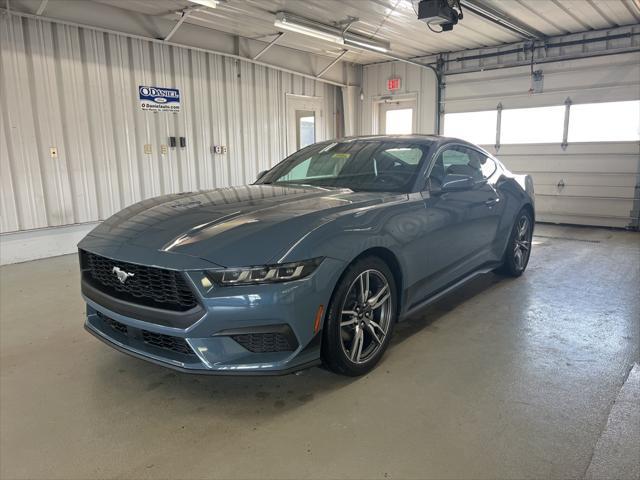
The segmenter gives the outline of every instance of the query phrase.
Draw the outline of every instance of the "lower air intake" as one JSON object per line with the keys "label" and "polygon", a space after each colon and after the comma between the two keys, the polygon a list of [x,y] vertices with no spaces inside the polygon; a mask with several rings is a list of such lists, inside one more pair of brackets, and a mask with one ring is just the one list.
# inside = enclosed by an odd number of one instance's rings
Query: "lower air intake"
{"label": "lower air intake", "polygon": [[251,352],[256,353],[267,353],[289,351],[295,350],[295,346],[291,344],[286,336],[280,333],[252,333],[250,334],[240,334],[231,336],[235,341]]}
{"label": "lower air intake", "polygon": [[178,353],[186,355],[194,355],[194,353],[185,340],[181,338],[152,332],[144,330],[141,331],[143,340],[146,344]]}
{"label": "lower air intake", "polygon": [[99,312],[97,312],[98,317],[101,318],[105,325],[109,327],[113,330],[122,334],[128,335],[128,326],[106,316]]}

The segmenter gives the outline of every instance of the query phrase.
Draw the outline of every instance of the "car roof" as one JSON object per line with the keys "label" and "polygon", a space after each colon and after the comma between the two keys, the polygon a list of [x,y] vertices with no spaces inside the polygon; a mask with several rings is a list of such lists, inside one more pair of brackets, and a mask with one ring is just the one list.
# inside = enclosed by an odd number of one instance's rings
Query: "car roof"
{"label": "car roof", "polygon": [[437,135],[417,134],[412,134],[408,135],[379,135],[357,136],[344,137],[333,141],[344,143],[359,141],[407,141],[419,143],[433,143],[442,144],[452,142],[470,145],[470,146],[474,146],[474,145],[464,140],[456,138]]}

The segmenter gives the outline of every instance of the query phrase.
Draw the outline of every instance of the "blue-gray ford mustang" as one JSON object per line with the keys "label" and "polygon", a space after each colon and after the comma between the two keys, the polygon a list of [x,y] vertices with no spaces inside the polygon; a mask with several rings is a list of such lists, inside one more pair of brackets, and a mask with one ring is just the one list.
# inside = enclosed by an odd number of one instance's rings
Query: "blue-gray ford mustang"
{"label": "blue-gray ford mustang", "polygon": [[137,203],[112,216],[79,242],[83,295],[87,305],[86,330],[114,348],[137,357],[186,372],[225,374],[279,374],[322,363],[335,372],[358,376],[374,368],[391,340],[394,324],[477,275],[495,270],[514,276],[522,275],[529,259],[534,221],[533,185],[530,176],[512,174],[493,155],[465,141],[437,136],[376,136],[343,139],[315,144],[300,150],[260,176],[254,185],[162,196]]}

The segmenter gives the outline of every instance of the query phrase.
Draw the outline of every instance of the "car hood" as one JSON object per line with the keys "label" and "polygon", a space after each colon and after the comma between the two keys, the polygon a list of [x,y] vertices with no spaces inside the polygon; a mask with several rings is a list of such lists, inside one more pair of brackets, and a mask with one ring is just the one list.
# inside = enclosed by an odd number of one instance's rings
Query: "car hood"
{"label": "car hood", "polygon": [[267,185],[252,185],[192,193],[166,195],[137,203],[114,215],[94,229],[89,235],[122,251],[129,247],[134,250],[148,249],[160,252],[186,255],[203,259],[221,266],[236,266],[257,265],[276,261],[293,245],[309,232],[339,215],[352,210],[365,208],[383,202],[390,194],[352,191],[348,189],[332,189],[308,187],[286,187]]}

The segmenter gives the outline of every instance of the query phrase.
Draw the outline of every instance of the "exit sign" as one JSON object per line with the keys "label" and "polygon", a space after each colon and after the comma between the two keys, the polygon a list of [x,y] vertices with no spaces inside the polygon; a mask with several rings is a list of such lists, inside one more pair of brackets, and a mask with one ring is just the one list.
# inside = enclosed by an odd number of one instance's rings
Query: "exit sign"
{"label": "exit sign", "polygon": [[401,79],[399,78],[392,78],[387,81],[387,89],[390,91],[395,91],[400,89],[400,83]]}

